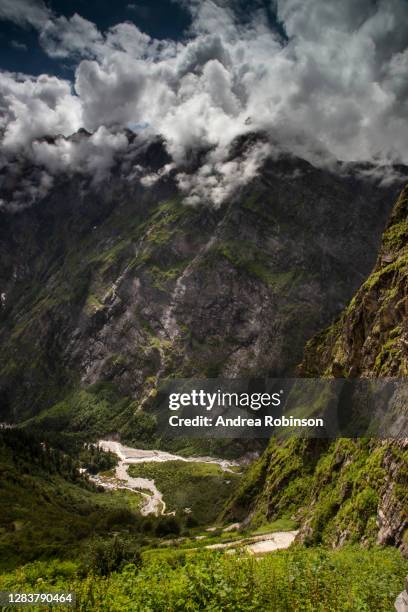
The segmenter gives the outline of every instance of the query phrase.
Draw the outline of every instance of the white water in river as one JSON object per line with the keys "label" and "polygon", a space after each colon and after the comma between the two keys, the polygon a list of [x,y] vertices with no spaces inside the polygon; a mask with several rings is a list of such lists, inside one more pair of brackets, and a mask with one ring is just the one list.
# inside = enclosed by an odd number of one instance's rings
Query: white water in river
{"label": "white water in river", "polygon": [[233,472],[233,467],[239,466],[238,462],[208,457],[185,457],[158,450],[146,450],[127,447],[118,442],[109,440],[100,440],[97,445],[104,450],[115,453],[119,458],[119,462],[116,468],[114,479],[106,477],[98,476],[92,478],[96,483],[108,488],[117,489],[121,488],[137,491],[145,497],[145,502],[141,509],[142,515],[153,514],[157,515],[171,514],[175,513],[166,513],[166,506],[161,493],[156,486],[154,480],[143,478],[137,478],[131,477],[128,473],[128,466],[132,464],[151,462],[157,462],[176,461],[218,464],[224,472]]}

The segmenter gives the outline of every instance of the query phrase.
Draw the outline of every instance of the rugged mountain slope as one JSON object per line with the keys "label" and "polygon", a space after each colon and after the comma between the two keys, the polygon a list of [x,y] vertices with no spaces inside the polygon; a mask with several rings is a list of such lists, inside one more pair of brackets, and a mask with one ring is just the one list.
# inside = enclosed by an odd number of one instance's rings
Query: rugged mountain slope
{"label": "rugged mountain slope", "polygon": [[336,374],[351,376],[375,377],[380,376],[408,376],[408,186],[402,192],[395,206],[383,237],[381,248],[374,271],[363,285],[338,321],[330,328],[310,341],[307,345],[301,371],[307,375]]}
{"label": "rugged mountain slope", "polygon": [[[205,376],[288,375],[300,360],[305,340],[339,313],[373,265],[378,241],[398,185],[365,177],[367,168],[318,169],[301,160],[284,156],[266,161],[258,177],[217,209],[205,204],[195,207],[183,205],[171,172],[147,189],[138,180],[129,181],[117,167],[109,181],[95,189],[86,178],[75,175],[59,177],[45,199],[19,213],[0,212],[1,257],[0,290],[2,297],[0,338],[2,349],[0,360],[1,408],[4,419],[25,419],[64,400],[53,414],[64,414],[68,423],[77,414],[100,415],[99,387],[95,383],[109,384],[118,399],[113,408],[102,410],[107,421],[120,413],[124,418],[111,426],[132,434],[134,410],[145,402],[158,380],[166,376]],[[163,143],[157,140],[136,150],[132,163],[156,173],[168,159]],[[235,143],[230,156],[239,156],[252,139]],[[13,180],[5,175],[2,190],[7,193],[13,190]],[[89,427],[85,416],[77,427]]]}
{"label": "rugged mountain slope", "polygon": [[[402,440],[393,442],[385,440],[354,440],[340,439],[334,442],[293,440],[282,445],[272,442],[262,458],[251,469],[246,483],[242,485],[240,493],[230,506],[232,513],[244,515],[246,508],[250,507],[253,521],[287,514],[294,515],[302,522],[301,537],[308,542],[322,541],[337,545],[346,541],[365,540],[398,545],[408,553],[408,441]],[[335,324],[308,342],[300,371],[303,376],[344,376],[349,377],[406,376],[408,369],[407,331],[408,283],[408,186],[401,193],[384,234],[380,252],[374,270]]]}

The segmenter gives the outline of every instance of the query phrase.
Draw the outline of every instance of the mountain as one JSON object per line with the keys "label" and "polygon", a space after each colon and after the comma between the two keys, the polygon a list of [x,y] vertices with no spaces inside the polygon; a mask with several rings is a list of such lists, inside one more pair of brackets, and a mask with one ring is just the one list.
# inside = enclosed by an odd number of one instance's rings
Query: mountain
{"label": "mountain", "polygon": [[[310,376],[340,372],[347,376],[377,377],[408,376],[408,186],[402,192],[393,210],[384,234],[379,255],[374,270],[337,322],[324,332],[308,342],[301,371]],[[330,363],[333,371],[327,369]]]}
{"label": "mountain", "polygon": [[[90,435],[119,431],[126,439],[148,439],[152,424],[139,406],[147,408],[158,382],[166,377],[292,376],[301,358],[305,341],[337,316],[374,265],[378,243],[400,183],[376,174],[376,170],[360,163],[317,168],[306,161],[284,154],[267,157],[256,176],[216,207],[208,202],[193,206],[185,203],[173,170],[161,172],[171,162],[162,139],[141,142],[133,135],[132,155],[114,166],[108,179],[96,183],[80,172],[59,173],[39,200],[19,209],[3,207],[0,213],[0,270],[1,316],[0,395],[2,420],[24,421],[40,414],[40,427],[86,431]],[[39,169],[18,159],[12,169],[2,169],[0,200],[9,201],[18,185],[36,185]],[[237,140],[230,149],[230,161],[238,161],[262,136],[251,135]],[[193,155],[184,169],[190,181],[202,175],[205,151]],[[156,177],[148,184],[137,179],[136,170]],[[83,132],[76,139],[88,139]]]}
{"label": "mountain", "polygon": [[[346,542],[361,541],[395,545],[408,552],[408,440],[340,439],[333,442],[309,440],[293,440],[283,443],[271,442],[261,459],[252,466],[240,491],[229,507],[230,516],[242,518],[248,514],[254,523],[265,517],[271,520],[278,516],[295,516],[301,523],[300,539],[309,543],[342,544]],[[403,377],[407,375],[408,353],[407,343],[408,273],[408,187],[404,188],[395,205],[383,236],[380,251],[373,270],[336,322],[307,342],[303,360],[299,370],[301,377]]]}

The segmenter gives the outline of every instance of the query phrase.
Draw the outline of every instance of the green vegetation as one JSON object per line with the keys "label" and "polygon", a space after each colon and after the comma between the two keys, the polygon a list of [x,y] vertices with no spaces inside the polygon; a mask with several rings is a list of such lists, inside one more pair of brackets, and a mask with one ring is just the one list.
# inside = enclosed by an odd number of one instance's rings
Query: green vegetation
{"label": "green vegetation", "polygon": [[149,267],[149,272],[152,277],[153,281],[153,286],[164,291],[168,288],[168,283],[177,279],[182,273],[184,269],[187,265],[189,261],[181,261],[169,267],[163,265],[160,267],[156,265]]}
{"label": "green vegetation", "polygon": [[[238,551],[232,554],[201,550],[210,543],[234,541],[268,531],[293,529],[297,524],[288,518],[262,524],[257,531],[207,532],[185,528],[196,520],[209,521],[226,500],[226,479],[239,479],[236,474],[222,473],[217,465],[179,462],[144,464],[132,467],[139,475],[154,479],[164,493],[169,508],[182,510],[188,498],[193,513],[182,517],[142,517],[137,512],[140,496],[127,491],[102,492],[82,477],[72,457],[18,430],[6,430],[0,435],[0,547],[1,563],[0,590],[30,591],[75,590],[80,611],[111,612],[133,610],[154,612],[194,610],[287,612],[299,609],[314,611],[339,610],[388,611],[402,587],[408,564],[396,549],[377,549],[344,548],[340,550],[298,547],[266,555],[259,560]],[[373,509],[370,490],[383,479],[380,452],[370,453],[368,444],[357,450],[367,453],[365,463],[356,456],[356,442],[340,441],[333,452],[327,452],[315,468],[322,491],[317,503],[315,516],[320,518],[323,525],[334,525],[333,518],[326,511],[335,492],[353,487],[356,515],[348,507],[345,516],[354,518],[358,526],[369,518]],[[93,465],[112,465],[112,456],[99,454],[91,444],[83,448],[82,459]],[[396,478],[396,492],[401,502],[405,504],[407,487],[403,478]],[[367,483],[362,478],[364,470],[371,475]],[[305,447],[304,451],[309,458],[311,450]],[[344,459],[345,468],[338,470]]]}
{"label": "green vegetation", "polygon": [[24,424],[28,427],[48,431],[63,431],[68,428],[72,431],[85,431],[89,437],[97,436],[112,430],[115,426],[115,416],[121,416],[130,400],[121,400],[109,384],[100,384],[90,388],[78,390],[48,409],[43,411],[37,416]]}
{"label": "green vegetation", "polygon": [[268,533],[283,531],[290,531],[298,529],[299,525],[298,522],[288,518],[282,518],[274,521],[265,523],[260,526],[256,529],[251,532],[252,535],[258,535]]}
{"label": "green vegetation", "polygon": [[361,287],[336,323],[309,341],[306,346],[304,359],[301,368],[303,374],[309,376],[358,376],[369,377],[408,376],[407,362],[404,346],[404,332],[406,289],[408,273],[408,229],[407,215],[408,189],[406,188],[399,198],[392,214],[387,228],[383,235],[381,250],[375,268]]}
{"label": "green vegetation", "polygon": [[223,517],[229,520],[241,520],[250,514],[252,527],[267,528],[268,521],[281,519],[300,522],[307,525],[306,543],[313,545],[322,543],[326,545],[337,545],[341,542],[357,543],[363,540],[372,544],[376,542],[378,527],[377,519],[379,503],[389,479],[388,473],[389,465],[393,466],[393,485],[389,492],[389,500],[399,512],[402,523],[406,522],[408,502],[408,451],[397,445],[382,445],[375,440],[365,439],[353,440],[344,438],[332,442],[321,440],[302,440],[290,439],[281,443],[272,439],[267,450],[259,460],[251,465],[241,480],[234,494],[227,504]]}
{"label": "green vegetation", "polygon": [[[58,443],[67,437],[68,432],[70,438],[76,438],[83,441],[94,440],[102,436],[113,433],[121,432],[125,438],[132,437],[142,446],[147,442],[154,443],[154,434],[156,427],[155,417],[147,414],[142,411],[137,411],[135,403],[129,397],[123,397],[111,383],[103,382],[69,393],[63,400],[42,411],[36,416],[24,422],[24,427],[31,432],[58,432]],[[102,466],[101,469],[109,469]]]}
{"label": "green vegetation", "polygon": [[272,439],[267,449],[258,460],[252,463],[244,475],[233,497],[228,503],[224,512],[224,518],[232,520],[242,520],[251,513],[253,526],[260,526],[271,520],[282,519],[290,519],[309,499],[313,474],[317,462],[319,458],[319,451],[323,450],[326,443],[320,441],[291,438],[282,442]]}
{"label": "green vegetation", "polygon": [[[8,382],[6,417],[14,418],[17,413],[20,420],[26,420],[44,410],[51,409],[50,418],[58,417],[53,409],[59,402],[78,404],[74,396],[78,387],[78,363],[68,363],[62,357],[63,338],[77,325],[79,318],[92,328],[103,320],[114,298],[114,280],[124,271],[137,268],[137,276],[149,276],[151,286],[163,290],[173,282],[189,262],[173,244],[188,218],[197,214],[193,209],[183,206],[177,197],[166,201],[150,203],[143,206],[131,201],[124,202],[103,214],[99,209],[98,223],[91,222],[81,230],[83,223],[73,214],[61,226],[57,218],[49,241],[45,242],[36,234],[32,236],[35,255],[35,266],[29,280],[25,278],[16,283],[6,311],[2,310],[0,316],[4,322],[3,349],[0,358],[0,375]],[[108,381],[124,368],[154,369],[149,352],[141,339],[140,355],[112,355],[111,363],[107,361],[103,378]],[[23,380],[28,377],[30,381],[29,401],[24,391]],[[67,413],[66,406],[59,406],[57,411]],[[40,240],[39,250],[35,240]],[[38,339],[38,329],[43,331]],[[133,358],[141,363],[130,362]]]}
{"label": "green vegetation", "polygon": [[[141,542],[142,534],[154,533],[161,520],[145,526],[138,510],[141,500],[141,495],[127,491],[104,491],[99,489],[82,476],[78,469],[79,464],[65,453],[18,430],[0,431],[0,569],[12,568],[32,560],[58,558],[63,559],[82,558],[85,565],[90,544],[99,540],[112,538],[114,534],[121,534],[135,545]],[[93,452],[88,447],[83,458],[105,464],[110,456]]]}
{"label": "green vegetation", "polygon": [[[198,253],[196,285],[201,292],[212,278],[214,264],[254,287],[260,284],[265,295],[291,297],[277,312],[296,324],[276,329],[284,332],[284,351],[293,351],[302,327],[315,328],[317,305],[298,309],[299,284],[308,283],[308,296],[314,292],[313,273],[302,261],[296,268],[274,244],[270,221],[279,233],[284,227],[271,205],[252,198],[244,206],[249,213],[268,219],[264,240],[260,232],[247,232],[242,242],[227,227],[215,233],[212,212],[198,213],[175,199],[161,204],[119,202],[106,225],[89,220],[92,231],[53,231],[53,242],[38,241],[45,254],[37,259],[34,252],[30,280],[18,280],[1,319],[5,321],[0,373],[5,382],[5,418],[17,415],[35,437],[30,439],[23,430],[10,430],[0,435],[0,566],[5,573],[0,578],[0,589],[75,589],[80,610],[138,610],[153,612],[186,610],[353,611],[390,610],[408,567],[397,550],[375,548],[379,510],[386,495],[387,512],[398,525],[389,542],[408,544],[408,531],[400,534],[408,506],[408,451],[401,446],[362,440],[275,440],[243,476],[224,472],[216,465],[187,462],[147,463],[130,467],[130,474],[154,479],[174,517],[142,517],[139,512],[142,496],[128,491],[103,491],[80,474],[79,466],[92,473],[111,471],[117,459],[98,450],[91,441],[117,431],[124,441],[142,447],[168,443],[156,439],[156,374],[218,376],[237,345],[242,316],[225,336],[218,328],[198,330],[180,313],[181,339],[162,338],[159,309],[152,317],[145,304],[165,305],[178,277]],[[406,198],[399,201],[398,219],[387,227],[378,266],[337,323],[309,343],[306,375],[354,375],[361,373],[387,375],[406,373],[403,338],[406,309],[407,233]],[[271,531],[293,529],[300,523],[308,548],[296,547],[255,560],[247,555],[197,551],[210,544],[234,541]],[[203,453],[203,444],[214,454],[240,455],[246,449],[236,441],[176,440],[185,453]],[[78,382],[84,371],[76,356],[89,344],[91,362],[101,366],[100,378],[108,382],[81,389]],[[92,353],[93,339],[113,321],[108,350]],[[222,532],[222,520],[234,521],[251,518],[242,530]],[[363,542],[372,549],[328,550],[332,545]],[[138,372],[141,393],[126,381],[125,372]],[[145,409],[118,391],[118,387],[144,402]],[[340,280],[350,272],[327,267]],[[203,524],[219,524],[217,531],[204,533]],[[72,221],[82,228],[84,215]],[[190,229],[203,227],[203,238]],[[360,369],[362,353],[368,360]]]}
{"label": "green vegetation", "polygon": [[279,272],[272,265],[271,253],[265,250],[260,249],[259,244],[242,241],[234,241],[230,240],[217,244],[207,255],[204,261],[207,265],[213,264],[214,260],[218,261],[220,256],[225,258],[236,268],[243,271],[252,277],[257,279],[275,291],[290,290],[293,285],[299,280],[300,272],[293,270],[283,270]]}
{"label": "green vegetation", "polygon": [[107,471],[114,467],[118,463],[118,459],[116,455],[110,452],[103,451],[99,446],[92,444],[85,444],[82,448],[79,454],[79,459],[81,466],[87,470],[91,474],[96,474],[99,472]]}
{"label": "green vegetation", "polygon": [[166,504],[166,510],[186,514],[194,521],[200,524],[209,524],[217,519],[226,501],[234,491],[240,477],[237,473],[224,472],[218,465],[205,463],[176,461],[168,461],[164,462],[151,462],[131,465],[128,472],[132,476],[153,479],[157,487],[163,494],[163,498]]}
{"label": "green vegetation", "polygon": [[348,541],[359,542],[363,537],[368,541],[375,542],[377,531],[377,511],[380,493],[384,484],[386,474],[383,463],[385,449],[368,440],[355,441],[341,438],[333,444],[327,453],[322,456],[317,465],[311,489],[311,498],[316,501],[310,523],[311,531],[310,540],[315,543],[320,541],[328,543],[335,542],[341,534],[345,534]]}
{"label": "green vegetation", "polygon": [[[82,578],[74,564],[62,563],[35,563],[0,577],[0,589],[20,591],[40,590],[74,590],[77,598],[77,610],[84,612],[124,612],[128,611],[153,612],[175,611],[250,612],[257,610],[267,612],[290,612],[297,610],[320,612],[334,611],[351,612],[389,612],[397,595],[401,590],[408,565],[395,549],[379,549],[365,550],[350,548],[334,551],[296,548],[267,555],[258,560],[244,554],[230,555],[212,552],[186,555],[185,553],[155,559],[140,565],[140,560],[121,567],[115,555],[121,544],[117,543],[108,554],[100,553],[107,577],[90,574]],[[120,570],[111,574],[109,568],[118,565]]]}

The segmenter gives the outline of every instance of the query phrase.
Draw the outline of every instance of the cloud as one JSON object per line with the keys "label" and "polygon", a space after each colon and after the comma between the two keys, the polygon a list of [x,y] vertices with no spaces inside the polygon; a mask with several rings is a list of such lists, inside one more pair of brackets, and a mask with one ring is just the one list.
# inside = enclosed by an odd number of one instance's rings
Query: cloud
{"label": "cloud", "polygon": [[143,167],[139,165],[134,168],[134,173],[132,174],[132,178],[139,178],[141,184],[145,187],[150,187],[154,185],[161,179],[169,175],[171,171],[175,169],[175,163],[167,163],[161,168],[157,172],[151,173],[147,173]]}
{"label": "cloud", "polygon": [[[368,159],[379,155],[386,159],[408,160],[407,145],[403,143],[402,123],[407,117],[404,73],[406,57],[407,34],[402,25],[408,18],[407,5],[399,0],[375,3],[370,0],[347,0],[343,2],[312,0],[307,6],[298,0],[277,0],[277,15],[284,25],[288,38],[286,42],[271,30],[265,17],[258,11],[245,25],[237,21],[231,8],[208,1],[193,5],[192,37],[183,44],[159,44],[139,32],[135,26],[128,25],[126,42],[124,31],[109,32],[91,64],[82,61],[77,70],[77,91],[84,103],[87,126],[93,128],[99,119],[105,123],[146,122],[167,138],[173,154],[178,158],[198,143],[223,146],[236,135],[250,129],[269,129],[292,136],[294,132],[320,142],[334,156],[343,159]],[[107,94],[101,103],[102,91]]]}
{"label": "cloud", "polygon": [[[231,196],[230,185],[239,185],[255,176],[267,152],[266,145],[253,149],[235,163],[229,161],[228,152],[233,139],[248,132],[261,131],[283,150],[302,156],[316,164],[370,159],[380,164],[395,162],[408,163],[408,143],[405,135],[408,116],[408,28],[408,2],[400,0],[274,0],[273,9],[279,21],[279,28],[271,28],[270,20],[259,2],[242,17],[242,2],[204,0],[184,2],[191,12],[192,24],[183,41],[155,40],[128,21],[100,33],[93,23],[76,14],[70,18],[53,16],[43,4],[35,4],[36,14],[22,21],[23,0],[13,4],[7,0],[0,9],[16,22],[37,24],[41,45],[50,56],[77,62],[74,85],[53,77],[43,76],[36,79],[21,75],[0,74],[0,107],[4,118],[0,120],[4,147],[11,150],[26,149],[55,173],[69,167],[82,168],[83,150],[60,139],[54,144],[31,145],[33,140],[44,134],[69,134],[82,126],[100,136],[88,141],[88,152],[102,168],[101,177],[125,144],[117,145],[117,129],[129,126],[144,126],[145,134],[163,134],[177,169],[185,165],[194,150],[209,151],[195,180],[180,168],[177,180],[188,201],[210,200],[219,205],[223,198]],[[138,177],[147,185],[154,183],[159,173],[145,176]],[[98,138],[108,151],[107,157],[97,154]]]}
{"label": "cloud", "polygon": [[100,127],[92,135],[69,138],[59,137],[54,141],[40,140],[32,142],[31,157],[36,163],[45,167],[53,174],[62,172],[67,173],[75,172],[90,175],[95,184],[105,179],[114,163],[114,158],[117,153],[126,151],[129,143],[125,133],[111,133],[104,127]]}
{"label": "cloud", "polygon": [[236,159],[228,160],[222,159],[217,149],[208,155],[205,163],[194,173],[178,173],[177,179],[180,190],[185,194],[184,203],[194,206],[203,203],[211,204],[217,208],[226,200],[235,194],[239,189],[247,184],[257,176],[263,163],[272,153],[272,146],[266,142],[257,142]]}
{"label": "cloud", "polygon": [[36,77],[5,72],[0,72],[0,130],[2,134],[2,149],[12,153],[30,146],[33,140],[45,135],[55,135],[59,134],[68,135],[78,130],[82,124],[82,107],[80,99],[72,94],[71,84],[67,81],[54,77],[43,75]]}
{"label": "cloud", "polygon": [[42,46],[49,56],[55,58],[66,58],[72,56],[76,56],[81,58],[93,55],[98,45],[102,43],[103,37],[94,24],[76,13],[69,19],[63,16],[47,21],[41,29],[39,38]]}
{"label": "cloud", "polygon": [[54,179],[52,175],[46,170],[35,167],[29,167],[23,163],[7,163],[8,169],[6,184],[3,181],[0,200],[0,211],[6,211],[15,213],[30,207],[38,201],[46,197],[53,185]]}
{"label": "cloud", "polygon": [[27,51],[28,49],[27,45],[18,41],[14,40],[12,40],[10,44],[14,49],[22,51]]}
{"label": "cloud", "polygon": [[48,20],[52,15],[52,13],[41,0],[2,0],[0,4],[0,19],[9,20],[21,26],[25,26],[29,25],[40,29]]}
{"label": "cloud", "polygon": [[[83,177],[91,184],[93,189],[98,189],[109,176],[112,169],[118,160],[122,160],[128,149],[129,142],[125,132],[114,133],[101,126],[92,134],[81,131],[68,139],[61,135],[54,138],[44,138],[35,140],[26,148],[24,157],[4,158],[0,164],[0,168],[7,165],[6,181],[0,181],[1,191],[7,195],[0,198],[0,209],[16,212],[28,207],[45,197],[53,186],[55,178],[59,176],[67,176],[75,174]],[[146,175],[146,169],[141,168],[138,179]]]}
{"label": "cloud", "polygon": [[[109,63],[102,67],[97,61],[82,61],[76,74],[75,88],[81,100],[86,127],[92,130],[101,124],[109,126],[116,125],[125,125],[130,122],[139,119],[141,114],[138,110],[138,105],[147,85],[147,76],[144,66],[135,66],[131,63],[112,59]],[[151,90],[151,96],[156,95]]]}

